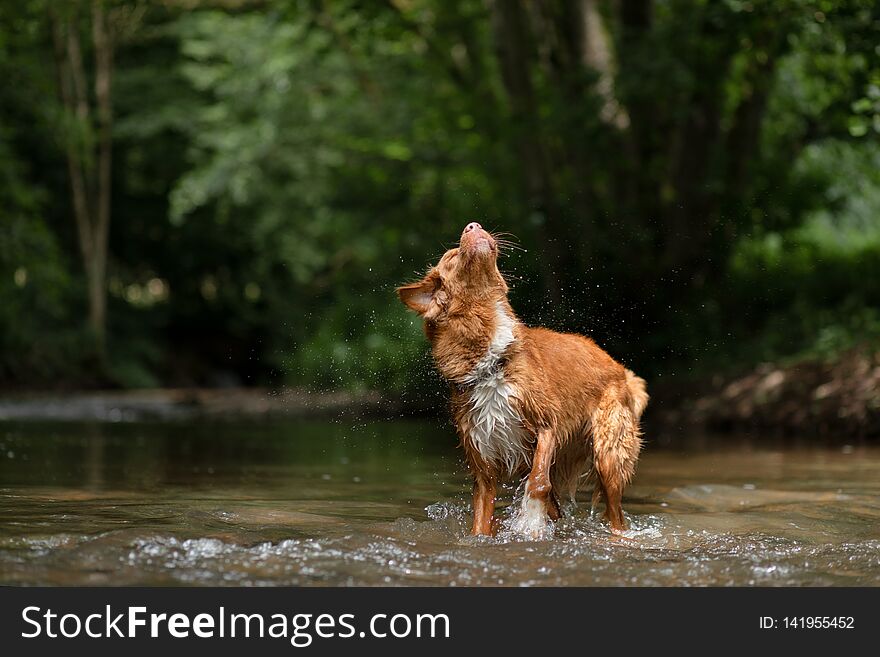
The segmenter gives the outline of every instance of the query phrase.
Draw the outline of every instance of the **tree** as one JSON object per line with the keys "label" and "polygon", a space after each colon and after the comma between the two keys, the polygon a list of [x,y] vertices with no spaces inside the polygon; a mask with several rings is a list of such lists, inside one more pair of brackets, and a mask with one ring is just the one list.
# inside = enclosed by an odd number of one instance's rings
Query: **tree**
{"label": "tree", "polygon": [[[642,371],[665,371],[773,330],[767,315],[826,317],[844,295],[853,308],[871,301],[869,246],[829,257],[833,241],[856,244],[876,221],[876,144],[880,126],[879,13],[873,0],[387,0],[383,2],[222,0],[140,3],[135,0],[29,0],[0,6],[0,71],[14,80],[0,89],[0,176],[0,188],[21,215],[0,238],[0,294],[9,299],[0,334],[38,286],[34,259],[19,257],[22,243],[35,252],[54,242],[66,283],[51,313],[43,306],[41,326],[67,325],[85,303],[99,353],[108,342],[103,381],[129,385],[285,380],[299,384],[414,389],[421,370],[410,365],[423,346],[416,327],[387,294],[422,268],[471,220],[514,234],[528,251],[506,253],[514,302],[526,322],[589,333]],[[805,345],[818,322],[804,322],[802,331],[779,331],[777,354]],[[13,380],[27,359],[17,358],[3,376]],[[57,78],[60,103],[46,103]],[[19,321],[16,343],[32,332]],[[56,145],[60,113],[64,148]],[[42,237],[29,217],[42,218]]]}
{"label": "tree", "polygon": [[[61,102],[65,110],[65,148],[72,205],[79,246],[87,281],[90,328],[93,332],[98,353],[102,358],[105,353],[108,243],[111,218],[112,169],[112,130],[113,120],[112,97],[114,46],[122,16],[120,8],[108,9],[104,0],[92,0],[89,19],[91,24],[92,70],[88,74],[80,35],[83,7],[81,2],[66,3],[62,8],[53,5],[49,8]],[[94,90],[89,94],[89,76]]]}

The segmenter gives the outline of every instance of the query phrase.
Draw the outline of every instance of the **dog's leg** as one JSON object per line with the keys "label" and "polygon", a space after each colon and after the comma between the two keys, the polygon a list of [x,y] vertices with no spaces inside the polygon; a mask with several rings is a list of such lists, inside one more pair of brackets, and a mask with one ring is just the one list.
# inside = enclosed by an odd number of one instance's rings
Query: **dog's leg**
{"label": "dog's leg", "polygon": [[637,420],[629,409],[612,397],[606,397],[593,415],[592,422],[594,465],[597,476],[598,489],[606,503],[605,515],[614,532],[621,532],[627,529],[621,503],[623,490],[634,474],[635,466],[641,446]]}
{"label": "dog's leg", "polygon": [[594,487],[591,499],[591,504],[590,513],[591,517],[594,515],[597,507],[602,498],[601,484],[598,480],[594,482]]}
{"label": "dog's leg", "polygon": [[473,507],[474,513],[472,535],[493,535],[493,517],[496,493],[496,480],[484,474],[476,474],[473,492]]}
{"label": "dog's leg", "polygon": [[560,516],[559,509],[553,498],[550,476],[550,468],[553,462],[556,446],[555,435],[547,429],[538,431],[537,442],[530,473],[527,478],[520,509],[511,526],[513,532],[535,539],[542,539],[548,536],[552,528],[549,524],[550,519],[557,520]]}
{"label": "dog's leg", "polygon": [[529,475],[525,494],[542,505],[545,511],[552,520],[557,520],[560,516],[559,508],[552,494],[550,475],[550,468],[553,464],[556,448],[556,441],[553,432],[547,428],[538,431],[536,448],[531,471]]}

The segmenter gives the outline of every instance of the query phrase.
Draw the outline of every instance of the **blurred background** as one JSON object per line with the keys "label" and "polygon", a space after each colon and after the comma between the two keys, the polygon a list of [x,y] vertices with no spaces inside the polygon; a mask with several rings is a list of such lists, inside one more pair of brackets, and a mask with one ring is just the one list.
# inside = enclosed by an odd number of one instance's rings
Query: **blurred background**
{"label": "blurred background", "polygon": [[719,425],[756,421],[783,427],[840,427],[851,433],[880,434],[880,7],[873,0],[502,0],[267,1],[253,0],[22,0],[0,4],[0,320],[0,389],[15,394],[28,390],[252,387],[358,393],[438,406],[443,387],[432,371],[420,323],[397,302],[392,288],[421,274],[473,219],[519,243],[499,264],[510,277],[512,303],[524,321],[587,334],[650,381],[658,409],[674,419],[701,413]]}

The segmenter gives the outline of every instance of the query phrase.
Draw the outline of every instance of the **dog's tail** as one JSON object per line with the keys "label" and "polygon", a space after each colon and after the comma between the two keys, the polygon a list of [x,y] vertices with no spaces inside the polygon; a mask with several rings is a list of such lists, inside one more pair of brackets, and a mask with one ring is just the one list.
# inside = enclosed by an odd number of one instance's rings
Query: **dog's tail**
{"label": "dog's tail", "polygon": [[630,394],[630,407],[636,419],[640,418],[649,400],[649,396],[646,391],[646,384],[645,380],[637,376],[630,369],[625,369],[626,380],[626,384]]}

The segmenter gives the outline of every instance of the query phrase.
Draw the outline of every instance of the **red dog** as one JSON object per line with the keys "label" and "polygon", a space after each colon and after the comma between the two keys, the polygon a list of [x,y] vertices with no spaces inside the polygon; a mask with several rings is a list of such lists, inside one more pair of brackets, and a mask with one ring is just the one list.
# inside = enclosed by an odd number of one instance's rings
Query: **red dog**
{"label": "red dog", "polygon": [[455,423],[474,481],[474,534],[492,534],[497,483],[504,478],[528,476],[522,507],[513,529],[533,537],[541,537],[560,513],[557,495],[566,493],[573,501],[579,479],[587,472],[596,484],[593,499],[604,498],[608,522],[616,533],[626,528],[621,502],[623,489],[632,477],[641,446],[639,420],[648,400],[644,381],[610,357],[589,338],[525,326],[518,320],[507,299],[508,286],[497,267],[498,241],[475,222],[465,226],[458,248],[449,250],[421,281],[396,289],[401,301],[424,318],[424,326],[438,371],[450,382]]}

